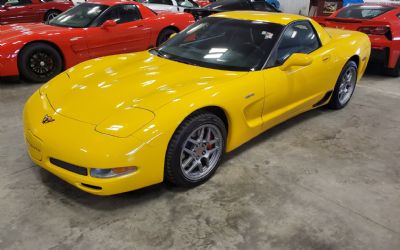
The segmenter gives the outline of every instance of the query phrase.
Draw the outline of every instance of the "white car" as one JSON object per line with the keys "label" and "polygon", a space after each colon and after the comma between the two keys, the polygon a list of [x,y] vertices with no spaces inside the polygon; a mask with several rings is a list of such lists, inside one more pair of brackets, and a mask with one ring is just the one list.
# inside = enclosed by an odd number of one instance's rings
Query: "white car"
{"label": "white car", "polygon": [[87,1],[88,0],[72,0],[72,1],[74,5],[75,6],[76,6]]}
{"label": "white car", "polygon": [[182,12],[188,8],[199,8],[200,6],[192,0],[138,0],[138,1],[154,11],[163,11]]}

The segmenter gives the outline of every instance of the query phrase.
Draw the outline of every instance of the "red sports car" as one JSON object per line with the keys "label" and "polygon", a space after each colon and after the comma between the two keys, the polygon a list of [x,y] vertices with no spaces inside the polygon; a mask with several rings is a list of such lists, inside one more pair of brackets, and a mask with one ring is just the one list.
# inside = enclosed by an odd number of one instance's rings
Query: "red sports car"
{"label": "red sports car", "polygon": [[372,48],[371,61],[380,63],[385,66],[387,74],[394,76],[400,76],[400,5],[380,4],[364,4],[362,5],[353,5],[341,9],[334,13],[329,17],[316,17],[315,19],[324,26],[329,27],[353,30],[357,30],[368,34],[372,43]]}
{"label": "red sports car", "polygon": [[180,31],[194,22],[193,16],[187,13],[170,13],[166,12],[158,14],[137,2],[126,2],[111,0],[104,0],[97,2],[83,3],[57,16],[48,23],[18,24],[5,25],[1,27],[0,36],[0,77],[20,75],[29,81],[40,82],[47,81],[62,71],[88,59],[115,54],[140,51],[159,45],[168,39],[172,34]]}
{"label": "red sports car", "polygon": [[35,22],[42,22],[50,20],[59,14],[73,7],[73,3],[71,1],[53,0],[0,0],[0,24],[18,23]]}

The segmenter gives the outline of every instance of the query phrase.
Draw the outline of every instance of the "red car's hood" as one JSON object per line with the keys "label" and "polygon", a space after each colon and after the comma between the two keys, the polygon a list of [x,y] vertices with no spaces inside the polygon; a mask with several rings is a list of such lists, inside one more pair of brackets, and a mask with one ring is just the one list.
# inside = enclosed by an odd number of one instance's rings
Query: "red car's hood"
{"label": "red car's hood", "polygon": [[29,36],[36,36],[34,35],[43,36],[47,36],[47,38],[50,34],[63,33],[70,28],[63,27],[53,26],[42,23],[25,23],[23,24],[14,24],[4,25],[0,26],[1,27],[0,34],[0,44],[4,45],[8,43],[18,41],[16,40],[23,41],[29,39]]}

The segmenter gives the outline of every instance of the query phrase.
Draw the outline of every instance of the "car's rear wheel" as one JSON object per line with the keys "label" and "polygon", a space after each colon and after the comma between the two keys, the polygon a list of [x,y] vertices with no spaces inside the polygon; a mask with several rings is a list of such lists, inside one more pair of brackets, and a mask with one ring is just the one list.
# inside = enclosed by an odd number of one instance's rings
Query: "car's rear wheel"
{"label": "car's rear wheel", "polygon": [[165,28],[165,29],[161,31],[157,39],[157,45],[156,43],[157,48],[159,46],[168,40],[171,36],[172,35],[176,33],[177,33],[177,31],[171,28]]}
{"label": "car's rear wheel", "polygon": [[357,79],[358,65],[353,61],[347,62],[342,71],[337,82],[329,103],[328,102],[328,107],[335,109],[341,109],[345,107],[349,102],[355,90]]}
{"label": "car's rear wheel", "polygon": [[20,74],[22,77],[29,81],[36,82],[44,82],[48,81],[55,76],[61,72],[63,68],[63,61],[61,56],[59,52],[53,47],[45,43],[35,43],[26,45],[22,50],[19,56],[18,63]]}
{"label": "car's rear wheel", "polygon": [[225,151],[226,135],[226,130],[224,122],[217,116],[207,112],[198,112],[187,118],[178,128],[172,138],[169,144],[166,157],[165,170],[165,179],[169,182],[179,186],[192,187],[200,184],[206,181],[214,174],[220,163]]}
{"label": "car's rear wheel", "polygon": [[396,67],[392,69],[390,68],[385,68],[385,72],[387,75],[395,77],[399,77],[400,75],[400,59],[399,57]]}
{"label": "car's rear wheel", "polygon": [[45,14],[44,18],[44,22],[48,22],[50,21],[61,13],[61,11],[55,10],[50,10]]}

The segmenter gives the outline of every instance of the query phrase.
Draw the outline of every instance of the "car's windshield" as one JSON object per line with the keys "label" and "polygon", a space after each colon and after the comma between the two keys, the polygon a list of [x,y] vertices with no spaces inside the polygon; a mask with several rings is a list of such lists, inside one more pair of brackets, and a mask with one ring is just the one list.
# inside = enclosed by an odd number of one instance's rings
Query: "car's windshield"
{"label": "car's windshield", "polygon": [[83,3],[57,16],[49,22],[50,25],[59,26],[78,28],[82,28],[87,27],[102,13],[109,7],[105,5]]}
{"label": "car's windshield", "polygon": [[258,21],[252,21],[213,17],[208,17],[192,25],[166,42],[161,47],[153,51],[158,55],[173,60],[210,68],[241,71],[250,71],[260,69],[269,55],[282,31],[284,26],[277,24]]}
{"label": "car's windshield", "polygon": [[351,6],[343,9],[343,10],[338,13],[336,17],[343,18],[366,19],[372,19],[394,9],[393,7],[387,6],[381,6],[375,5],[371,6],[367,5],[354,5],[356,6]]}

